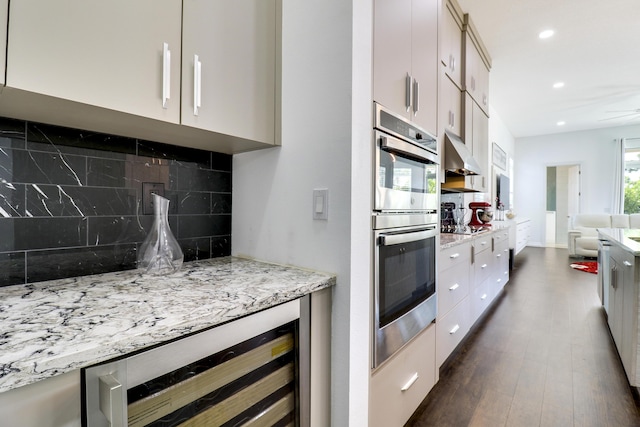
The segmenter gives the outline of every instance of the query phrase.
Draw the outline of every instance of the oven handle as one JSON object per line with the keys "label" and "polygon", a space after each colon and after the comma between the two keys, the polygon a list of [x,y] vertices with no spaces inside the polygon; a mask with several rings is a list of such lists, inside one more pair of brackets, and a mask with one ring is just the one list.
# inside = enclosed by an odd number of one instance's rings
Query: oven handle
{"label": "oven handle", "polygon": [[431,162],[437,164],[438,162],[438,156],[433,154],[427,150],[420,148],[402,140],[382,135],[380,137],[380,146],[383,150],[395,152],[403,154],[425,161]]}
{"label": "oven handle", "polygon": [[381,246],[388,246],[407,243],[417,241],[424,240],[435,236],[435,227],[430,227],[421,231],[403,233],[393,234],[384,234],[380,235],[379,240]]}

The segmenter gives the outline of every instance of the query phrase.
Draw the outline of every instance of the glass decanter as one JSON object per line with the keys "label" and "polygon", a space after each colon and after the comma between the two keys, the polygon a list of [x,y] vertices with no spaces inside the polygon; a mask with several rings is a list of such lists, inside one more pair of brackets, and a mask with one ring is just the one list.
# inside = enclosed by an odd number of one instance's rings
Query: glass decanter
{"label": "glass decanter", "polygon": [[184,256],[182,251],[177,241],[171,231],[168,221],[169,200],[156,194],[153,194],[154,214],[154,222],[149,233],[140,247],[137,258],[138,268],[144,269],[146,273],[156,275],[161,275],[173,273],[181,268]]}

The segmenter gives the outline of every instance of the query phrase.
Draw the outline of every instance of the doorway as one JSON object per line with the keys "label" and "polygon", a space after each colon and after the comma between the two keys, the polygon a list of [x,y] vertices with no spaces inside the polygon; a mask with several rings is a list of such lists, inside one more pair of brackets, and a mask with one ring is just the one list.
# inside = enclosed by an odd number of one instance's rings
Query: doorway
{"label": "doorway", "polygon": [[546,183],[546,210],[545,233],[545,246],[567,248],[568,242],[569,218],[580,211],[580,164],[572,164],[570,165],[561,165],[547,166]]}

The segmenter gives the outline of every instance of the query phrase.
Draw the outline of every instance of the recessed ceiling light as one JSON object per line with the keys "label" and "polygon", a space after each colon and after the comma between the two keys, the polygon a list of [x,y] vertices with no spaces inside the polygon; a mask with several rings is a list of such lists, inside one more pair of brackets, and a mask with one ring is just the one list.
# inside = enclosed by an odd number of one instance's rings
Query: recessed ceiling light
{"label": "recessed ceiling light", "polygon": [[557,124],[559,126],[563,126],[567,123],[564,121],[558,121]]}
{"label": "recessed ceiling light", "polygon": [[549,29],[550,30],[545,30],[539,33],[539,38],[542,39],[546,39],[551,37],[554,33],[554,31]]}
{"label": "recessed ceiling light", "polygon": [[565,83],[563,82],[557,82],[553,84],[553,88],[557,89],[560,88],[564,87],[565,85]]}

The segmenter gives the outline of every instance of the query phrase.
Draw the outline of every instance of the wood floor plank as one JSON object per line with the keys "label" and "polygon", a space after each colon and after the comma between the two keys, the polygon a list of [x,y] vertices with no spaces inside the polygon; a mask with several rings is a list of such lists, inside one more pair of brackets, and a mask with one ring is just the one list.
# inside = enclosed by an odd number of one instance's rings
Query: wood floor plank
{"label": "wood floor plank", "polygon": [[440,380],[409,421],[406,426],[574,426],[578,427],[627,426],[640,426],[640,415],[609,333],[603,310],[599,303],[596,290],[596,276],[572,269],[568,265],[571,261],[565,249],[528,247],[518,256],[508,284],[479,327],[475,328],[452,359],[447,362],[440,373]]}

